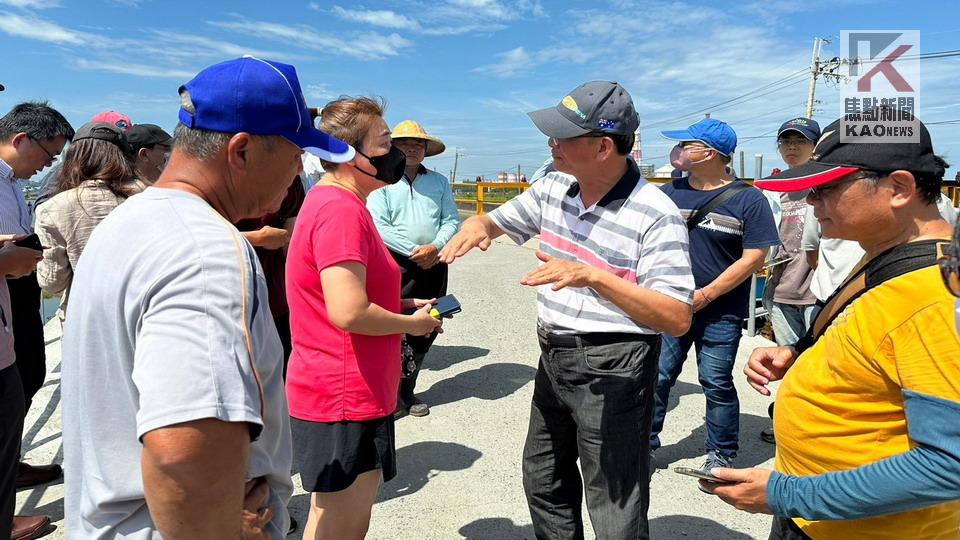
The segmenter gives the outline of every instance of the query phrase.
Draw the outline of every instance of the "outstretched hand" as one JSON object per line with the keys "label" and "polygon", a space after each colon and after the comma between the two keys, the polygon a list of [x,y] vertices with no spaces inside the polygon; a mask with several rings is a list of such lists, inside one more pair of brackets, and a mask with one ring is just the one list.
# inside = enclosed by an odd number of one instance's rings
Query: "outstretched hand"
{"label": "outstretched hand", "polygon": [[543,264],[523,277],[520,282],[522,285],[535,286],[552,283],[552,290],[556,291],[566,287],[589,287],[595,271],[592,267],[580,263],[552,257],[539,249],[535,255]]}
{"label": "outstretched hand", "polygon": [[486,251],[491,245],[492,239],[483,223],[478,220],[474,217],[466,221],[461,228],[461,230],[451,238],[440,252],[439,257],[439,262],[449,264],[458,258],[463,256],[475,247],[479,247],[482,251]]}

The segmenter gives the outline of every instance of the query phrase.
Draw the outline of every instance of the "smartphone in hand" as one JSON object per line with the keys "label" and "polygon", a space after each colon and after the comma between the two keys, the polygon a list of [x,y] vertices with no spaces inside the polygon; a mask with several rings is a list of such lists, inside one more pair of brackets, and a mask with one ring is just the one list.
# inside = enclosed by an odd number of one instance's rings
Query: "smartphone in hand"
{"label": "smartphone in hand", "polygon": [[34,233],[23,238],[13,241],[14,245],[21,247],[25,247],[33,250],[42,251],[43,247],[40,240],[38,235]]}
{"label": "smartphone in hand", "polygon": [[699,469],[695,469],[687,467],[674,467],[673,471],[677,473],[714,483],[721,484],[731,484],[736,482],[721,479],[709,473],[703,471]]}
{"label": "smartphone in hand", "polygon": [[462,309],[460,303],[454,295],[450,294],[445,296],[444,296],[437,299],[434,309],[438,312],[438,316],[444,318],[450,318],[455,314],[461,312]]}

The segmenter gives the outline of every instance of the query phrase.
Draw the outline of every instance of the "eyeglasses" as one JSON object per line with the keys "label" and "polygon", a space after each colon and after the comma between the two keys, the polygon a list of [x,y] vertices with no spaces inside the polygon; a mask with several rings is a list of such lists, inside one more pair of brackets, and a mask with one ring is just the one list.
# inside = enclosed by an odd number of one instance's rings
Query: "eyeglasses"
{"label": "eyeglasses", "polygon": [[599,132],[590,132],[579,136],[566,138],[548,137],[548,145],[553,146],[558,145],[560,141],[571,141],[579,139],[592,138],[598,138],[609,137],[610,135],[605,133]]}
{"label": "eyeglasses", "polygon": [[803,138],[785,138],[783,139],[778,139],[777,142],[778,147],[785,147],[789,146],[796,147],[801,147],[809,144],[813,145],[813,141]]}
{"label": "eyeglasses", "polygon": [[955,296],[960,297],[960,234],[955,232],[952,242],[938,262],[943,282],[948,291]]}
{"label": "eyeglasses", "polygon": [[50,153],[41,143],[40,141],[32,136],[28,135],[28,138],[32,141],[44,151],[48,157],[51,163],[57,159],[55,155]]}
{"label": "eyeglasses", "polygon": [[829,195],[842,185],[864,179],[877,179],[887,175],[884,174],[860,171],[862,173],[851,175],[841,180],[829,182],[826,184],[809,189],[808,197],[821,200]]}

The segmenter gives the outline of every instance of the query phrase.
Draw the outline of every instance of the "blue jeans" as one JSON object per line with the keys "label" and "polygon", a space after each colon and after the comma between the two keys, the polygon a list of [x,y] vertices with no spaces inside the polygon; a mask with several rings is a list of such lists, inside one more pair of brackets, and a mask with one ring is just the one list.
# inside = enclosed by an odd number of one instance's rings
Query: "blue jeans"
{"label": "blue jeans", "polygon": [[775,340],[779,346],[794,346],[800,338],[804,337],[809,330],[821,308],[819,305],[796,305],[772,302],[769,309]]}
{"label": "blue jeans", "polygon": [[706,421],[707,433],[705,447],[707,451],[714,451],[727,458],[734,458],[738,450],[739,426],[739,401],[733,380],[733,368],[739,343],[742,333],[741,318],[732,315],[710,320],[698,320],[695,316],[690,331],[678,338],[663,334],[659,363],[659,370],[655,398],[655,405],[651,433],[651,450],[661,447],[659,435],[663,427],[670,391],[679,376],[691,345],[696,346],[699,380],[706,398]]}

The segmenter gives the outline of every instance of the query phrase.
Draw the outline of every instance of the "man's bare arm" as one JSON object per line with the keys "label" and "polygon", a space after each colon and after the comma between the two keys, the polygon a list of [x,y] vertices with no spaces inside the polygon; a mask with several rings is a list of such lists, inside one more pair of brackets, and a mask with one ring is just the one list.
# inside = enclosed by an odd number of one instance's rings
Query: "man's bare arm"
{"label": "man's bare arm", "polygon": [[202,419],[153,430],[144,435],[141,467],[146,500],[151,516],[159,531],[166,540],[192,539],[196,538],[234,540],[242,537],[242,521],[248,453],[250,441],[250,429],[247,423],[227,422],[214,419]]}

